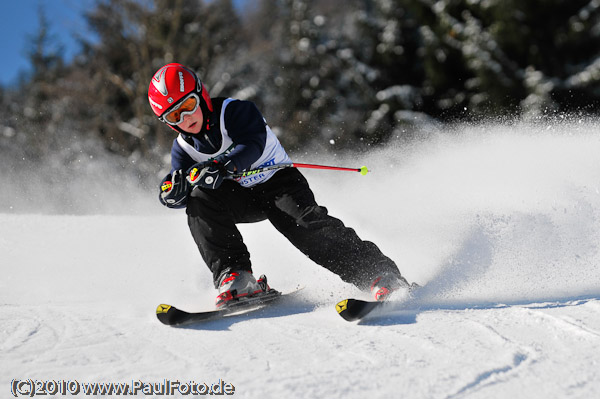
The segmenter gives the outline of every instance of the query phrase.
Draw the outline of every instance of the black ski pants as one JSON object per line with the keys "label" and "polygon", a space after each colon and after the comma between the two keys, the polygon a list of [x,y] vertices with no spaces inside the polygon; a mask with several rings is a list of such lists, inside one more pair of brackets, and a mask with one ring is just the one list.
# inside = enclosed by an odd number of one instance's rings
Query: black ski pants
{"label": "black ski pants", "polygon": [[203,259],[210,269],[216,286],[221,274],[230,270],[251,270],[250,255],[236,224],[267,220],[297,248],[315,262],[341,277],[343,281],[351,283],[364,290],[368,289],[375,278],[382,275],[391,274],[401,277],[394,262],[383,254],[374,243],[361,240],[353,229],[346,227],[340,220],[328,215],[327,209],[317,204],[307,181],[296,168],[279,170],[268,181],[246,189],[232,180],[225,180],[219,188],[214,190],[197,188],[192,191],[187,203],[188,224]]}

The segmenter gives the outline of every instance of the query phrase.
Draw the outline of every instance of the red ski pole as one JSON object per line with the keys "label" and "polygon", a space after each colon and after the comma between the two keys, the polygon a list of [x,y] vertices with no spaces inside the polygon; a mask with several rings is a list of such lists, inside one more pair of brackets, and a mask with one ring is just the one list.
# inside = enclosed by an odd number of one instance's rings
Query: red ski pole
{"label": "red ski pole", "polygon": [[359,168],[352,168],[333,166],[320,165],[299,163],[290,163],[286,164],[280,164],[267,166],[231,175],[231,177],[236,178],[244,177],[252,175],[266,171],[286,168],[291,167],[302,168],[321,169],[328,170],[347,171],[358,172],[362,175],[366,175],[369,171],[367,167],[363,166]]}
{"label": "red ski pole", "polygon": [[369,171],[367,167],[363,166],[359,168],[351,168],[334,166],[330,166],[310,164],[297,163],[293,163],[292,166],[294,167],[301,168],[324,169],[329,170],[348,171],[352,171],[361,173],[361,175],[366,175]]}

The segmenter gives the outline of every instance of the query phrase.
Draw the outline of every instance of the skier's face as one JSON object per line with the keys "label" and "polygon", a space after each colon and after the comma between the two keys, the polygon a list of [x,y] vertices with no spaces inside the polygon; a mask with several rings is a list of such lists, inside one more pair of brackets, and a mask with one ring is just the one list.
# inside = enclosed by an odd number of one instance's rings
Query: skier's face
{"label": "skier's face", "polygon": [[203,119],[203,115],[201,107],[197,107],[196,111],[191,114],[187,114],[183,116],[183,120],[179,126],[183,130],[188,133],[192,134],[196,134],[200,132],[202,128]]}

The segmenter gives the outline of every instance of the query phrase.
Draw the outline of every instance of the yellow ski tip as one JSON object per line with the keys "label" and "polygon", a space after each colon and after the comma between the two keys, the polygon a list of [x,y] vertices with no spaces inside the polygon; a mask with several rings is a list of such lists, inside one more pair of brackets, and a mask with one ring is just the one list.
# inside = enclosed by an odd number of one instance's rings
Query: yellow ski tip
{"label": "yellow ski tip", "polygon": [[171,307],[170,305],[162,304],[160,306],[159,304],[156,310],[156,313],[159,314],[163,313],[167,313],[168,311]]}
{"label": "yellow ski tip", "polygon": [[362,176],[366,175],[369,171],[367,167],[366,166],[362,166],[360,169],[360,172]]}
{"label": "yellow ski tip", "polygon": [[336,304],[336,309],[338,313],[340,313],[346,310],[347,306],[347,304],[348,300],[346,299]]}

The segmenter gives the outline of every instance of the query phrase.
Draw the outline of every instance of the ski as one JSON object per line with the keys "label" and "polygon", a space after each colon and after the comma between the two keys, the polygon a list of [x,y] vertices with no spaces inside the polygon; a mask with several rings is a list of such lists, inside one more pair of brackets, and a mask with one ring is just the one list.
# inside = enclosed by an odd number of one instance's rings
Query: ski
{"label": "ski", "polygon": [[188,312],[167,304],[160,304],[156,310],[158,320],[167,325],[174,326],[212,320],[218,318],[238,312],[247,312],[258,309],[263,305],[278,299],[281,295],[280,291],[271,290],[263,294],[230,304],[223,308],[206,311],[196,312]]}
{"label": "ski", "polygon": [[[351,299],[344,299],[336,304],[336,310],[341,317],[347,321],[354,321],[361,320],[375,310],[381,307],[390,301],[368,301],[349,298]],[[417,289],[422,288],[416,283],[412,283],[408,288],[410,296]]]}
{"label": "ski", "polygon": [[367,301],[355,299],[344,299],[336,304],[336,309],[338,313],[341,317],[347,321],[356,321],[362,319],[374,310],[382,306],[386,302],[378,301]]}
{"label": "ski", "polygon": [[302,288],[299,288],[291,292],[283,293],[274,289],[270,289],[262,294],[238,301],[221,308],[207,311],[195,312],[188,312],[167,304],[161,304],[157,307],[156,312],[158,320],[165,325],[174,326],[186,325],[204,322],[214,320],[225,317],[232,317],[236,314],[246,314],[261,309],[267,305],[284,297],[298,292]]}

